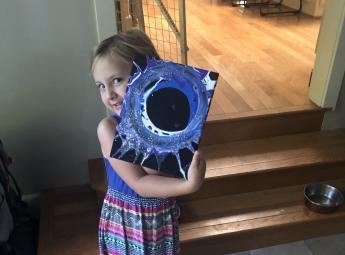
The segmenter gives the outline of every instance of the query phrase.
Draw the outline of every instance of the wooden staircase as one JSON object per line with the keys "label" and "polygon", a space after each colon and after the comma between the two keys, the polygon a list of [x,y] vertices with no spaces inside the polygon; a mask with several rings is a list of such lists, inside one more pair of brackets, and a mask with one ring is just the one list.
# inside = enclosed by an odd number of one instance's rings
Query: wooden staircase
{"label": "wooden staircase", "polygon": [[218,145],[204,146],[208,164],[206,181],[201,190],[195,194],[180,198],[181,215],[180,238],[184,254],[222,254],[267,246],[345,231],[345,211],[344,207],[335,213],[327,215],[314,213],[305,208],[303,193],[304,184],[314,182],[327,182],[345,191],[345,130],[315,132],[236,142]]}
{"label": "wooden staircase", "polygon": [[[320,214],[309,211],[304,205],[303,188],[306,183],[317,182],[331,183],[345,192],[345,130],[320,131],[325,109],[309,106],[307,107],[296,107],[282,112],[274,111],[238,117],[222,116],[210,116],[206,125],[201,146],[207,161],[207,170],[204,184],[198,192],[178,199],[181,210],[180,223],[180,235],[182,254],[222,254],[251,249],[341,232],[345,232],[345,210],[344,206],[334,213],[328,214]],[[91,187],[100,194],[104,194],[106,187],[106,180],[101,159],[91,159],[89,164]]]}
{"label": "wooden staircase", "polygon": [[325,110],[312,106],[307,108],[299,107],[282,112],[268,112],[264,115],[241,116],[240,118],[222,119],[213,118],[206,126],[202,149],[207,158],[207,170],[205,182],[201,190],[194,194],[179,198],[179,204],[181,208],[180,227],[180,237],[183,254],[222,254],[252,249],[341,232],[345,232],[345,207],[332,214],[320,214],[309,211],[304,205],[303,187],[306,183],[319,182],[327,182],[345,191],[345,130],[320,131]]}

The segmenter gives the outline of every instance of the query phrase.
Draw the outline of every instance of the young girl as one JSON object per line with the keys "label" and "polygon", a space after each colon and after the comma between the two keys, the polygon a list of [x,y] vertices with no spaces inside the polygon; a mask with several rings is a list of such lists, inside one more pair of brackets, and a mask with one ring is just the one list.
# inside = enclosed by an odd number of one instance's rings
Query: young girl
{"label": "young girl", "polygon": [[150,40],[141,30],[132,30],[111,37],[101,42],[97,47],[94,53],[91,69],[96,85],[100,92],[102,101],[107,108],[115,113],[112,117],[106,117],[99,123],[97,132],[108,176],[108,190],[104,200],[99,227],[99,248],[100,254],[160,254],[165,255],[179,254],[178,220],[179,210],[174,197],[189,194],[199,189],[204,178],[206,165],[204,160],[196,151],[188,172],[188,180],[174,178],[162,175],[157,171],[109,157],[114,136],[116,125],[121,121],[119,116],[126,91],[133,59],[137,54],[160,58]]}

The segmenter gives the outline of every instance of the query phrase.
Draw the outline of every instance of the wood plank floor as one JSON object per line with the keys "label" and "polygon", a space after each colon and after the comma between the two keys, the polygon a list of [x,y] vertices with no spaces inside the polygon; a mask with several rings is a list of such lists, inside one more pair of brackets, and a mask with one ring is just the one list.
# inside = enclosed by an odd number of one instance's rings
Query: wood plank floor
{"label": "wood plank floor", "polygon": [[210,110],[210,116],[227,114],[228,115],[258,111],[262,114],[267,110],[278,109],[282,110],[297,106],[308,106],[312,105],[307,96],[310,73],[313,67],[315,55],[314,51],[320,24],[320,20],[303,15],[293,16],[261,17],[257,8],[245,9],[231,6],[228,1],[196,0],[188,0],[187,5],[187,33],[189,49],[189,64],[200,67],[214,70],[220,72],[220,79],[215,93],[215,97]]}
{"label": "wood plank floor", "polygon": [[[315,106],[308,100],[308,84],[315,57],[314,51],[320,26],[320,19],[304,15],[292,16],[260,17],[258,8],[245,9],[231,6],[230,1],[212,0],[187,0],[186,5],[188,56],[188,64],[195,66],[210,69],[220,73],[220,77],[208,118],[236,118],[242,115],[262,115],[268,113],[273,109],[278,112],[289,111],[290,107],[308,108]],[[155,1],[149,0],[143,0],[144,6],[145,29],[153,41],[160,54],[163,58],[178,61],[177,56],[179,49],[177,42],[167,23],[164,19]],[[177,8],[177,0],[165,0],[163,1],[174,21],[179,24]]]}

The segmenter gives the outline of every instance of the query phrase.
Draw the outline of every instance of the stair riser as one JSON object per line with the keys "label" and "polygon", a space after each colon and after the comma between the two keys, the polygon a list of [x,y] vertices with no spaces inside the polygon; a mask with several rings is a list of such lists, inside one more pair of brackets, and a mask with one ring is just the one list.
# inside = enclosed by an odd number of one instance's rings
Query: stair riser
{"label": "stair riser", "polygon": [[320,130],[324,114],[324,110],[316,110],[312,111],[306,111],[280,114],[261,116],[257,117],[232,119],[217,121],[207,121],[203,133],[201,141],[201,145],[206,145],[224,143],[233,141],[255,139],[260,138],[277,136],[307,132],[311,132]]}
{"label": "stair riser", "polygon": [[272,171],[247,173],[242,175],[231,176],[208,180],[206,179],[201,189],[196,193],[177,199],[181,202],[228,195],[256,191],[303,184],[331,180],[345,178],[345,162],[337,162],[335,163],[326,163],[313,166],[309,166],[292,168],[287,168],[283,170],[278,170]]}

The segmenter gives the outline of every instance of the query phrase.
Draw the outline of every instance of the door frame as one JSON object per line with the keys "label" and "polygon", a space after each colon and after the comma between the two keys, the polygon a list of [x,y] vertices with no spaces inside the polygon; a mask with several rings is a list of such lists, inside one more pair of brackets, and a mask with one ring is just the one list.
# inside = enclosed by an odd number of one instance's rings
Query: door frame
{"label": "door frame", "polygon": [[97,40],[99,42],[115,34],[117,34],[118,28],[117,30],[116,18],[115,13],[116,15],[115,9],[114,0],[92,0],[93,12],[96,24]]}
{"label": "door frame", "polygon": [[338,1],[328,0],[326,3],[325,9],[320,28],[317,45],[315,50],[316,56],[315,62],[310,84],[309,97],[315,104],[321,107],[335,109],[339,94],[341,88],[345,70],[345,0],[336,0]]}

